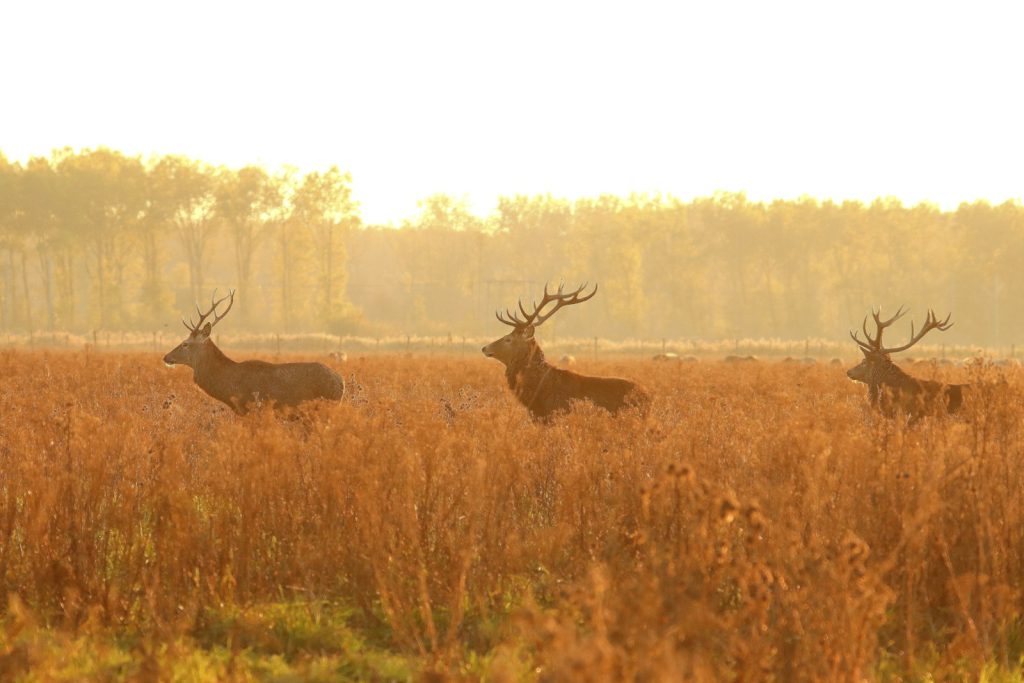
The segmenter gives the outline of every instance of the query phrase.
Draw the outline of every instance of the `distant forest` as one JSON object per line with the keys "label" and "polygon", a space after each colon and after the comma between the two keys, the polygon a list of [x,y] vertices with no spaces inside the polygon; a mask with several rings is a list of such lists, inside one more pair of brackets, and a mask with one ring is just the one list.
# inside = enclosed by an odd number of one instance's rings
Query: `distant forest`
{"label": "distant forest", "polygon": [[[399,228],[364,225],[351,192],[351,177],[341,171],[269,173],[260,167],[224,168],[179,156],[140,159],[104,148],[80,151],[64,150],[20,164],[0,156],[0,332],[182,329],[179,320],[210,300],[214,288],[238,290],[230,326],[233,331],[378,335],[503,335],[493,311],[540,297],[544,283],[599,283],[595,300],[560,314],[544,327],[547,334],[618,339],[842,338],[877,304],[889,310],[906,303],[918,321],[929,307],[952,313],[956,326],[942,337],[950,343],[1004,346],[1024,341],[1024,247],[1024,210],[1020,203],[965,203],[953,212],[881,198],[870,203],[821,201],[811,198],[760,203],[730,192],[685,202],[670,196],[602,196],[572,201],[550,196],[504,196],[491,216],[476,216],[458,199],[440,194],[422,199],[419,212]],[[909,330],[895,328],[889,333],[901,339]]]}

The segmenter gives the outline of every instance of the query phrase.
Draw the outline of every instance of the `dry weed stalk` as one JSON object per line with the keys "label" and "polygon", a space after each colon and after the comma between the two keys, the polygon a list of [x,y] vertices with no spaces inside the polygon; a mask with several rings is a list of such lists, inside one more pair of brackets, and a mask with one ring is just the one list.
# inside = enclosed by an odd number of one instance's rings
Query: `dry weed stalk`
{"label": "dry weed stalk", "polygon": [[419,656],[425,669],[455,673],[472,657],[501,651],[520,653],[487,661],[495,678],[523,663],[542,678],[860,679],[897,665],[903,673],[1016,661],[1024,562],[1024,408],[1019,370],[979,368],[971,379],[983,397],[955,420],[923,420],[910,428],[865,411],[855,386],[829,366],[613,363],[587,369],[634,374],[656,397],[647,420],[581,405],[552,426],[541,426],[512,407],[513,397],[494,383],[486,362],[386,358],[349,360],[349,371],[361,380],[360,400],[303,409],[290,419],[263,410],[240,419],[188,388],[189,378],[168,374],[147,355],[0,352],[0,577],[7,600],[0,628],[7,638],[30,621],[71,632],[96,629],[142,633],[155,644],[200,630],[211,610],[285,600],[337,600],[361,607],[361,622],[388,633],[394,647]]}

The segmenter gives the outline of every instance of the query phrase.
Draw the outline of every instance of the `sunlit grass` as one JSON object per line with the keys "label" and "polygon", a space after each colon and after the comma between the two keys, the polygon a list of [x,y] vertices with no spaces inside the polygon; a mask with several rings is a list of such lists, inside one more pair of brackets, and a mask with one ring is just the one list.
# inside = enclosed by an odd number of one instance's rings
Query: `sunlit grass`
{"label": "sunlit grass", "polygon": [[185,679],[409,679],[431,672],[480,679],[878,679],[955,677],[1019,680],[1024,643],[1020,622],[1024,561],[1024,405],[1017,368],[910,368],[910,373],[979,382],[976,401],[961,420],[925,420],[911,429],[867,411],[863,387],[847,381],[841,366],[580,360],[576,370],[637,379],[655,396],[651,415],[612,417],[586,404],[549,427],[533,423],[506,388],[499,363],[448,356],[327,359],[348,381],[347,400],[283,416],[268,410],[239,419],[200,391],[186,370],[164,368],[156,354],[6,351],[0,355],[0,562],[6,604],[0,630],[0,675],[41,679],[159,677]]}

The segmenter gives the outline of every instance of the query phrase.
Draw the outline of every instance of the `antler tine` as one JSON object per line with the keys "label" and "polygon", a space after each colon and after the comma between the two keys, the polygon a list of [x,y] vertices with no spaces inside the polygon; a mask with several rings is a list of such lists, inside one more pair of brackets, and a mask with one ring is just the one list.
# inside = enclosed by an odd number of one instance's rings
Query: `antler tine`
{"label": "antler tine", "polygon": [[[183,324],[194,334],[199,331],[203,324],[212,313],[215,318],[211,324],[211,328],[224,318],[231,309],[233,305],[234,289],[229,290],[229,294],[220,299],[216,299],[216,288],[211,298],[211,308],[204,314],[197,304],[196,307],[199,317],[199,321],[191,325],[191,317],[187,323],[182,319]],[[230,298],[229,307],[221,314],[217,314],[217,308],[221,303]]]}
{"label": "antler tine", "polygon": [[874,348],[871,344],[860,339],[857,332],[851,329],[849,333],[852,339],[863,349],[870,351],[874,349]]}
{"label": "antler tine", "polygon": [[865,317],[862,327],[868,343],[873,350],[881,350],[881,343],[883,331],[903,316],[906,312],[902,304],[893,316],[884,321],[880,318],[881,314],[881,306],[876,311],[873,306],[871,310],[871,315],[875,322],[876,326],[876,335],[873,339],[866,329],[867,317]]}
{"label": "antler tine", "polygon": [[871,316],[875,323],[876,327],[876,333],[873,338],[867,327],[868,316],[864,316],[861,329],[865,335],[865,340],[860,339],[858,333],[854,330],[850,330],[850,336],[861,348],[867,351],[878,351],[882,350],[881,343],[883,331],[903,316],[906,312],[902,304],[893,316],[885,320],[881,320],[881,306],[876,311],[875,307],[871,307]]}
{"label": "antler tine", "polygon": [[187,322],[182,317],[182,322],[190,332],[193,335],[197,333],[209,313],[203,314],[198,305],[196,305],[197,313],[199,316],[198,322],[192,323],[191,315]]}
{"label": "antler tine", "polygon": [[515,327],[517,327],[527,324],[523,321],[519,320],[518,315],[506,309],[504,318],[499,311],[496,311],[496,318],[504,324]]}
{"label": "antler tine", "polygon": [[887,354],[903,351],[909,349],[917,343],[929,332],[933,329],[937,329],[940,331],[948,330],[953,325],[949,321],[951,317],[951,313],[941,322],[939,322],[933,310],[929,309],[927,313],[925,322],[919,331],[915,333],[914,324],[911,324],[911,338],[909,342],[899,347],[887,348],[879,349]]}
{"label": "antler tine", "polygon": [[948,314],[946,318],[940,323],[937,322],[937,319],[932,309],[929,309],[929,313],[932,317],[933,321],[935,321],[935,328],[941,331],[945,331],[952,327],[954,323],[949,322],[951,317],[951,313]]}
{"label": "antler tine", "polygon": [[[228,314],[233,306],[235,290],[233,289],[229,290],[229,294],[219,300],[215,300],[216,288],[211,298],[212,304],[211,311],[214,315],[214,320],[210,327],[214,326]],[[223,314],[217,314],[217,307],[224,301],[230,298],[229,305]]]}
{"label": "antler tine", "polygon": [[905,314],[907,312],[902,304],[898,309],[895,315],[885,321],[880,321],[881,307],[876,311],[872,308],[872,316],[881,330],[889,326]]}
{"label": "antler tine", "polygon": [[866,343],[870,349],[877,349],[878,339],[880,339],[880,330],[879,333],[879,337],[875,339],[872,339],[867,329],[867,317],[866,315],[862,323],[862,329],[865,335]]}
{"label": "antler tine", "polygon": [[[587,283],[569,293],[564,293],[564,283],[560,284],[556,292],[549,292],[549,285],[545,282],[544,295],[539,305],[534,300],[532,313],[527,311],[521,299],[518,302],[518,313],[506,309],[504,318],[500,312],[496,312],[496,317],[500,322],[514,327],[539,326],[563,306],[585,302],[597,294],[597,285],[595,285],[594,290],[586,296],[580,297],[581,293],[586,289]],[[543,308],[555,301],[555,306],[545,314],[539,314]],[[519,312],[523,314],[523,319],[519,319]]]}
{"label": "antler tine", "polygon": [[[534,319],[531,324],[538,326],[548,319],[563,306],[572,305],[585,302],[593,297],[597,293],[598,286],[596,285],[591,293],[581,298],[579,295],[584,291],[588,284],[586,282],[574,291],[568,293],[564,293],[564,283],[561,283],[556,293],[550,295],[547,291],[547,283],[545,286],[545,295],[540,305],[535,307]],[[540,311],[544,306],[555,301],[555,305],[548,313],[541,315]]]}

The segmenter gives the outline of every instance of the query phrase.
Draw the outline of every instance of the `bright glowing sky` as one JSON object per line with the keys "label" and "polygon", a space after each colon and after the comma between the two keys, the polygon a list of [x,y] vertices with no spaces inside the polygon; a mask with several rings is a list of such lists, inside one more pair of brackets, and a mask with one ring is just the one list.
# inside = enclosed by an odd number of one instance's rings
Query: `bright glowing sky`
{"label": "bright glowing sky", "polygon": [[438,191],[465,198],[482,214],[492,209],[498,194],[547,193],[568,197],[663,191],[687,199],[719,190],[745,191],[754,199],[801,196],[868,199],[884,195],[951,206],[980,197],[995,201],[1024,196],[1023,6],[1018,2],[613,2],[218,2],[75,2],[7,2],[0,11],[0,150],[16,161],[60,147],[108,146],[131,154],[178,153],[218,164],[290,164],[304,171],[336,165],[353,173],[353,188],[367,222],[396,222],[416,214],[416,201]]}

